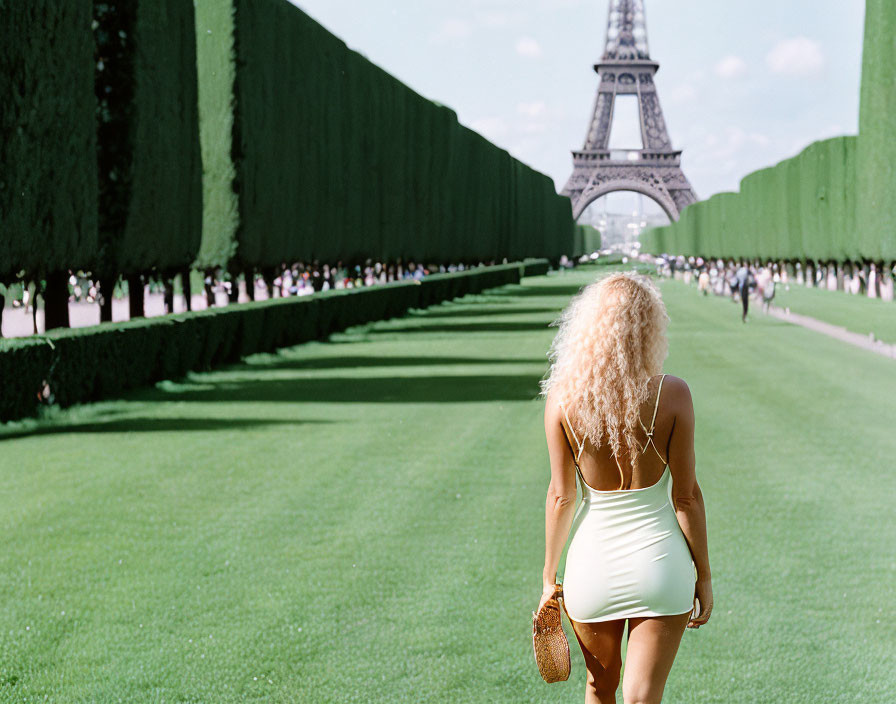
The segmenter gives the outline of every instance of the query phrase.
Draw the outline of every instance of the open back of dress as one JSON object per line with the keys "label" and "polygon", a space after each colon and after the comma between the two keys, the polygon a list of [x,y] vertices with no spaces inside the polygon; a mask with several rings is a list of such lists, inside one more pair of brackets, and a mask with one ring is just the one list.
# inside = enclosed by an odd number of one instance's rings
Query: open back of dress
{"label": "open back of dress", "polygon": [[[654,485],[638,489],[598,490],[586,484],[578,463],[584,444],[584,437],[580,443],[563,407],[564,416],[579,448],[574,456],[577,475],[583,494],[572,523],[563,579],[564,606],[570,619],[581,622],[595,622],[634,617],[660,616],[686,613],[692,610],[697,572],[685,538],[677,520],[671,498],[672,478],[667,461],[661,478]],[[647,443],[652,443],[662,383],[661,379],[655,406]]]}

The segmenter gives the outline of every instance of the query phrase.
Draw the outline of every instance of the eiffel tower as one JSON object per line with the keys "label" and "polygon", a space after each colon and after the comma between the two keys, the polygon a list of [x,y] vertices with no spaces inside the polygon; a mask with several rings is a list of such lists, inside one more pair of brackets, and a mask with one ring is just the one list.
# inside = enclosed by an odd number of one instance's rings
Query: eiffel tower
{"label": "eiffel tower", "polygon": [[[653,78],[660,65],[649,57],[643,0],[610,0],[605,50],[602,59],[594,68],[601,78],[589,129],[582,150],[573,152],[574,171],[562,192],[571,198],[574,218],[578,219],[590,203],[607,193],[624,190],[642,193],[657,202],[672,220],[677,220],[682,209],[698,199],[680,167],[680,152],[672,148]],[[643,149],[610,150],[608,146],[615,102],[617,95],[637,95]]]}

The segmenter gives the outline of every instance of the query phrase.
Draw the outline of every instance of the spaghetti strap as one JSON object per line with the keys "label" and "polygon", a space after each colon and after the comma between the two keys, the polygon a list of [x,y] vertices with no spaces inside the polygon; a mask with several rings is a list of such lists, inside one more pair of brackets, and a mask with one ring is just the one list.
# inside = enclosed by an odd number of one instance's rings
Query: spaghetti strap
{"label": "spaghetti strap", "polygon": [[575,462],[578,469],[578,462],[584,447],[584,437],[581,443],[580,443],[572,425],[570,422],[567,412],[562,402],[559,402],[560,407],[562,410],[566,419],[567,425],[569,428],[578,447],[578,453],[575,457]]}
{"label": "spaghetti strap", "polygon": [[[653,445],[655,451],[664,464],[668,463],[660,454],[653,441],[653,435],[655,428],[655,422],[663,381],[666,374],[663,374],[660,380],[649,432],[642,422],[641,425],[647,434],[648,438],[642,449],[642,452],[646,450],[648,444]],[[583,484],[587,485],[579,467],[579,460],[585,445],[585,438],[580,442],[571,423],[565,407],[562,402],[557,402],[563,412],[567,424],[578,447],[578,452],[575,456],[575,466],[578,474]],[[615,453],[611,453],[619,471],[620,475],[620,489],[624,486],[625,480],[625,475],[623,470]]]}
{"label": "spaghetti strap", "polygon": [[647,432],[648,440],[642,449],[642,453],[646,448],[648,443],[652,445],[657,455],[664,463],[664,465],[667,464],[667,460],[663,458],[656,446],[654,440],[655,422],[663,381],[666,374],[663,374],[660,380],[653,415],[651,422],[651,426],[649,431],[641,424],[645,431]]}
{"label": "spaghetti strap", "polygon": [[619,463],[618,458],[614,452],[612,455],[619,471],[620,475],[620,490],[623,490],[625,482],[625,476],[621,466]]}
{"label": "spaghetti strap", "polygon": [[662,386],[664,378],[667,374],[662,374],[659,385],[652,419],[651,423],[651,427],[649,435],[652,437],[652,434],[655,428],[654,427]]}

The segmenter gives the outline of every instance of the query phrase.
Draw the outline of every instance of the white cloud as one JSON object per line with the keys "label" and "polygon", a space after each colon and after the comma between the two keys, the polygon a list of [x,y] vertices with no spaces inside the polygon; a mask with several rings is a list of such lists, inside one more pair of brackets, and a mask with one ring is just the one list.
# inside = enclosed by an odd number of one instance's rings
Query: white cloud
{"label": "white cloud", "polygon": [[785,75],[803,77],[817,77],[825,66],[825,57],[820,43],[804,36],[800,36],[782,40],[770,50],[766,57],[766,63],[772,72]]}
{"label": "white cloud", "polygon": [[740,78],[746,75],[748,67],[746,63],[741,57],[733,55],[729,55],[720,60],[716,65],[714,70],[717,76],[726,79],[733,79]]}
{"label": "white cloud", "polygon": [[437,31],[430,37],[433,43],[443,44],[469,37],[472,33],[472,27],[469,22],[460,19],[450,18],[441,22]]}
{"label": "white cloud", "polygon": [[531,37],[519,37],[516,43],[516,52],[522,56],[532,58],[542,57],[543,51],[538,41]]}
{"label": "white cloud", "polygon": [[542,101],[536,101],[532,102],[522,102],[517,105],[517,111],[519,114],[534,118],[542,116],[546,113],[546,104]]}

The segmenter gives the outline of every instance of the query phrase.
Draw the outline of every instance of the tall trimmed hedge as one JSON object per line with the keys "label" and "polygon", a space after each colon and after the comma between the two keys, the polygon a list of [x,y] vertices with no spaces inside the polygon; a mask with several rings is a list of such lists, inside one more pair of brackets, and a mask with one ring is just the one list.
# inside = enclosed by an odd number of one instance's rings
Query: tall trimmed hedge
{"label": "tall trimmed hedge", "polygon": [[856,235],[856,171],[857,137],[845,136],[814,142],[797,155],[770,167],[752,173],[742,179],[738,193],[720,193],[685,208],[677,222],[645,232],[642,246],[643,251],[666,252],[690,256],[748,258],[817,259],[876,258],[878,250],[877,243]]}
{"label": "tall trimmed hedge", "polygon": [[202,230],[202,166],[199,142],[196,54],[193,0],[94,0],[97,69],[95,86],[98,101],[99,227],[101,249],[94,270],[104,276],[147,272],[152,269],[170,272],[189,266],[198,252]]}
{"label": "tall trimmed hedge", "polygon": [[866,0],[866,7],[859,124],[860,128],[858,178],[859,237],[863,248],[875,257],[886,259],[896,259],[896,72],[896,4],[891,0]]}
{"label": "tall trimmed hedge", "polygon": [[86,266],[97,251],[96,110],[94,96],[94,49],[91,31],[92,5],[89,0],[58,2],[46,0],[0,3],[0,283],[11,283],[22,269],[33,280],[55,271]]}
{"label": "tall trimmed hedge", "polygon": [[[195,22],[200,128],[200,138],[203,178],[202,237],[195,264],[200,270],[226,264],[236,255],[236,235],[239,219],[238,199],[235,191],[236,171],[232,149],[238,146],[233,144],[234,122],[234,103],[233,86],[236,69],[233,30],[233,5],[228,2],[201,2],[195,7]],[[299,199],[303,194],[297,193],[292,196]]]}
{"label": "tall trimmed hedge", "polygon": [[[107,302],[102,314],[111,317],[111,292],[119,275],[141,288],[140,275],[154,271],[167,279],[189,267],[270,268],[298,259],[344,260],[412,258],[429,262],[499,260],[570,253],[574,242],[570,200],[555,193],[552,181],[457,122],[454,112],[422,97],[349,48],[287,0],[95,0],[0,2],[0,283],[46,278],[47,327],[67,324],[68,269],[84,269],[100,280]],[[132,315],[138,312],[140,294],[131,296]]]}
{"label": "tall trimmed hedge", "polygon": [[590,254],[601,249],[601,232],[596,228],[590,225],[576,225],[575,232],[575,240],[571,256],[578,257],[584,254]]}
{"label": "tall trimmed hedge", "polygon": [[533,256],[558,257],[573,250],[573,224],[569,199],[555,194],[553,182],[459,123],[454,112],[423,97],[351,49],[287,0],[231,0],[197,5],[196,29],[200,83],[201,142],[207,173],[203,241],[196,264],[202,268],[221,266],[234,270],[271,267],[290,260],[356,260],[368,257],[433,261],[511,259]]}

